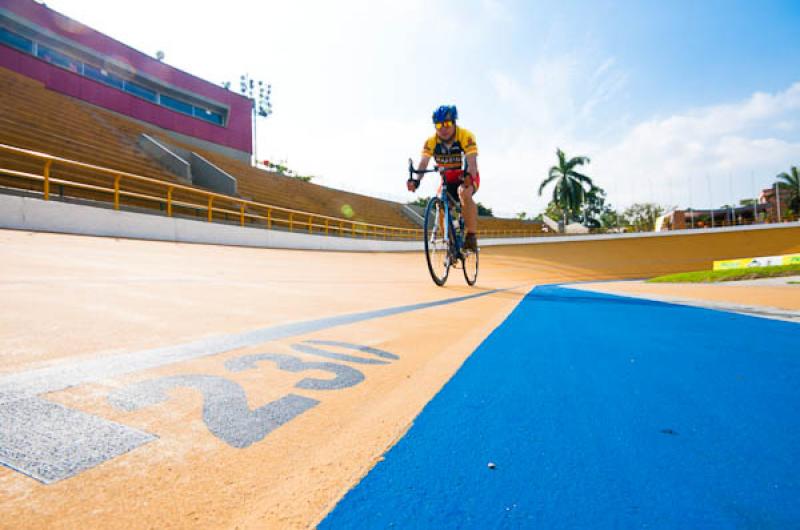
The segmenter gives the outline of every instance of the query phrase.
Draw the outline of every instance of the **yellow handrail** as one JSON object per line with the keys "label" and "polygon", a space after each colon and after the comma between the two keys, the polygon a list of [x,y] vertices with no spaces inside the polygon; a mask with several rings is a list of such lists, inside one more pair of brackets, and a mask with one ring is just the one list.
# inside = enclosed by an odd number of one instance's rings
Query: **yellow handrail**
{"label": "yellow handrail", "polygon": [[[308,222],[298,222],[312,234],[317,227],[317,233],[329,235],[332,222],[337,236],[348,234],[352,237],[373,237],[377,239],[422,239],[422,229],[404,228],[378,224],[359,222],[252,201],[179,184],[168,182],[123,171],[72,160],[40,152],[0,143],[0,150],[30,158],[44,161],[43,174],[39,175],[0,167],[0,172],[17,177],[43,181],[44,200],[49,200],[51,185],[57,184],[63,187],[69,187],[113,194],[114,209],[119,210],[121,197],[128,197],[151,201],[166,205],[167,215],[172,218],[175,206],[206,211],[207,222],[213,222],[215,212],[219,217],[236,216],[243,227],[247,219],[266,222],[267,229],[271,229],[275,223],[283,224],[292,232],[296,227],[295,214],[308,218]],[[53,164],[97,172],[114,178],[112,188],[83,183],[63,178],[53,179],[51,175]],[[123,179],[157,186],[166,190],[166,198],[121,190]],[[174,200],[175,191],[198,195],[206,204]],[[520,230],[506,230],[504,235],[543,235],[532,231]],[[238,205],[238,209],[234,210],[215,205],[215,201]],[[479,230],[478,235],[489,236],[503,232],[498,230]],[[266,208],[266,216],[245,212],[246,207],[263,212]],[[274,216],[273,211],[286,216],[282,218]]]}
{"label": "yellow handrail", "polygon": [[[120,197],[135,197],[162,203],[166,202],[168,216],[172,217],[175,205],[191,207],[197,209],[206,210],[208,222],[213,220],[213,214],[222,212],[238,214],[241,222],[244,217],[252,219],[264,219],[257,215],[243,215],[242,211],[246,206],[255,209],[267,210],[267,228],[272,228],[272,223],[278,220],[273,217],[273,210],[289,217],[289,229],[294,230],[295,226],[294,215],[308,216],[308,222],[304,224],[312,231],[314,226],[319,226],[316,221],[339,223],[339,233],[343,235],[348,232],[355,236],[356,229],[348,230],[342,226],[343,219],[241,199],[184,185],[166,182],[148,177],[64,158],[44,153],[4,144],[0,144],[0,150],[31,158],[45,161],[42,176],[9,170],[3,171],[14,176],[43,180],[44,199],[49,199],[51,185],[56,182],[51,178],[52,164],[94,171],[112,177],[114,181],[113,189],[100,186],[92,186],[92,191],[106,191],[113,194],[115,208],[119,209]],[[166,200],[159,197],[120,191],[122,179],[155,185],[166,189]],[[396,227],[375,224],[359,223],[359,225],[372,227],[375,232],[382,229],[396,238],[420,237],[423,230]],[[173,198],[175,190],[194,194],[206,199],[206,205],[183,202],[179,205]],[[213,205],[215,200],[237,203],[240,207],[238,212],[232,212]],[[85,187],[78,182],[60,179],[57,182],[63,186],[81,188]],[[367,237],[367,231],[357,230]]]}
{"label": "yellow handrail", "polygon": [[44,168],[44,174],[43,172],[44,181],[43,194],[45,200],[49,200],[50,174],[50,171],[52,163],[52,160],[46,160]]}
{"label": "yellow handrail", "polygon": [[119,211],[119,207],[120,203],[119,201],[120,185],[121,177],[118,175],[114,175],[114,209]]}

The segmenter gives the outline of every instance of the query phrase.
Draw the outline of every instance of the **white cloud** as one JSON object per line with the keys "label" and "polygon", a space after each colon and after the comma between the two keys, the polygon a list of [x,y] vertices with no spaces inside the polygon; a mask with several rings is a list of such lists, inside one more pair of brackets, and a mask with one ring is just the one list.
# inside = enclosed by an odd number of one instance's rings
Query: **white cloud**
{"label": "white cloud", "polygon": [[[504,124],[481,142],[480,137],[482,174],[487,174],[482,184],[483,202],[496,206],[494,210],[504,215],[511,215],[517,212],[539,213],[547,205],[550,191],[546,191],[541,198],[537,194],[538,186],[556,160],[555,150],[560,147],[570,156],[582,155],[589,156],[597,152],[599,145],[598,138],[619,126],[618,121],[603,123],[598,120],[596,109],[617,97],[625,90],[627,76],[615,65],[615,59],[611,57],[595,62],[573,53],[543,57],[532,65],[527,76],[521,80],[507,73],[494,71],[489,74],[497,99],[496,112],[502,113]],[[595,174],[591,165],[585,171],[590,174]]]}
{"label": "white cloud", "polygon": [[[526,83],[504,73],[492,72],[490,77],[499,102],[517,112],[510,125],[499,131],[498,140],[482,145],[481,165],[486,176],[483,189],[485,202],[507,216],[520,211],[537,213],[545,207],[550,197],[549,189],[541,198],[534,193],[554,162],[556,146],[564,149],[568,156],[588,155],[592,162],[583,169],[609,194],[609,199],[616,207],[623,208],[635,202],[656,202],[666,205],[705,207],[727,204],[758,195],[761,189],[770,185],[775,174],[800,163],[800,140],[796,133],[800,128],[800,82],[776,93],[756,93],[742,101],[708,106],[628,125],[628,118],[623,116],[603,122],[598,116],[608,107],[619,107],[617,100],[624,92],[627,77],[610,57],[592,70],[573,55],[539,62]],[[593,71],[586,84],[580,76],[581,71]]]}
{"label": "white cloud", "polygon": [[775,174],[800,161],[800,142],[781,137],[781,129],[793,129],[800,121],[800,82],[783,91],[773,94],[756,93],[744,101],[694,109],[683,114],[646,121],[634,127],[617,143],[601,147],[596,158],[595,169],[599,178],[612,183],[618,190],[617,201],[624,205],[644,199],[688,206],[690,201],[697,207],[717,206],[756,195],[761,188],[769,185]]}

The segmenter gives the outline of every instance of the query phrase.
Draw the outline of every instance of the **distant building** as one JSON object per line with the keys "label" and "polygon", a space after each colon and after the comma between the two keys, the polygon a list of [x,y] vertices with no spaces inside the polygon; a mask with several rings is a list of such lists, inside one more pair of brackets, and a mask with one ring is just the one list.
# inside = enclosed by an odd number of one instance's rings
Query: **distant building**
{"label": "distant building", "polygon": [[[770,222],[778,222],[778,202],[776,199],[776,189],[773,185],[773,187],[762,190],[759,199],[759,204],[766,205],[767,216]],[[791,197],[791,191],[785,188],[781,188],[779,192],[780,198],[780,215],[781,219],[785,219],[789,208],[789,204]],[[793,212],[796,219],[799,212]]]}
{"label": "distant building", "polygon": [[[674,210],[666,213],[656,220],[655,231],[662,231],[697,228],[708,228],[737,225],[779,222],[775,186],[762,190],[757,203],[752,205],[706,210],[689,209],[685,210]],[[790,191],[783,186],[780,190],[780,220],[796,220],[800,212],[793,212],[787,216],[789,209],[789,203],[792,196]]]}
{"label": "distant building", "polygon": [[693,209],[683,210],[674,210],[666,213],[657,219],[655,225],[655,232],[698,228],[710,228],[726,226],[754,224],[763,222],[767,222],[768,205],[759,203],[754,205],[708,210],[697,210]]}

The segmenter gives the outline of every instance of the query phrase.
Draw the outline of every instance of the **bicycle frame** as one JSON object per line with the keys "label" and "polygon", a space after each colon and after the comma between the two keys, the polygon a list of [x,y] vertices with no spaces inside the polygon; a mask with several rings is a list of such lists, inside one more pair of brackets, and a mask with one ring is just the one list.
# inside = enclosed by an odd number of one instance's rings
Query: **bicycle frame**
{"label": "bicycle frame", "polygon": [[[452,239],[453,246],[450,245],[451,241],[451,231],[453,228],[453,220],[450,205],[450,197],[447,192],[447,187],[443,168],[436,166],[432,169],[420,170],[413,168],[413,161],[409,158],[409,170],[410,180],[415,180],[410,176],[414,174],[420,175],[437,172],[441,175],[441,190],[439,198],[444,205],[444,216],[443,214],[444,229],[443,234],[444,240],[448,245],[448,251],[451,255],[451,259],[454,263],[460,255],[463,244],[458,234],[453,234]],[[459,229],[463,231],[463,221],[459,219]]]}

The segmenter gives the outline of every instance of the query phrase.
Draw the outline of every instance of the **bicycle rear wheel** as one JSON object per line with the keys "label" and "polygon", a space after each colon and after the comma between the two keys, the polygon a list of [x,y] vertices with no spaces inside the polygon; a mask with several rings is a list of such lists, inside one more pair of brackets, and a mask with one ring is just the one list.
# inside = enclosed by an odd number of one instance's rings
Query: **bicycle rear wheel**
{"label": "bicycle rear wheel", "polygon": [[427,204],[424,221],[424,246],[428,268],[433,281],[439,286],[443,286],[448,278],[450,264],[448,244],[444,236],[444,225],[447,221],[444,217],[444,205],[439,198],[433,197]]}
{"label": "bicycle rear wheel", "polygon": [[468,285],[474,286],[476,282],[478,274],[479,256],[478,251],[466,250],[462,259],[462,268],[465,279]]}

